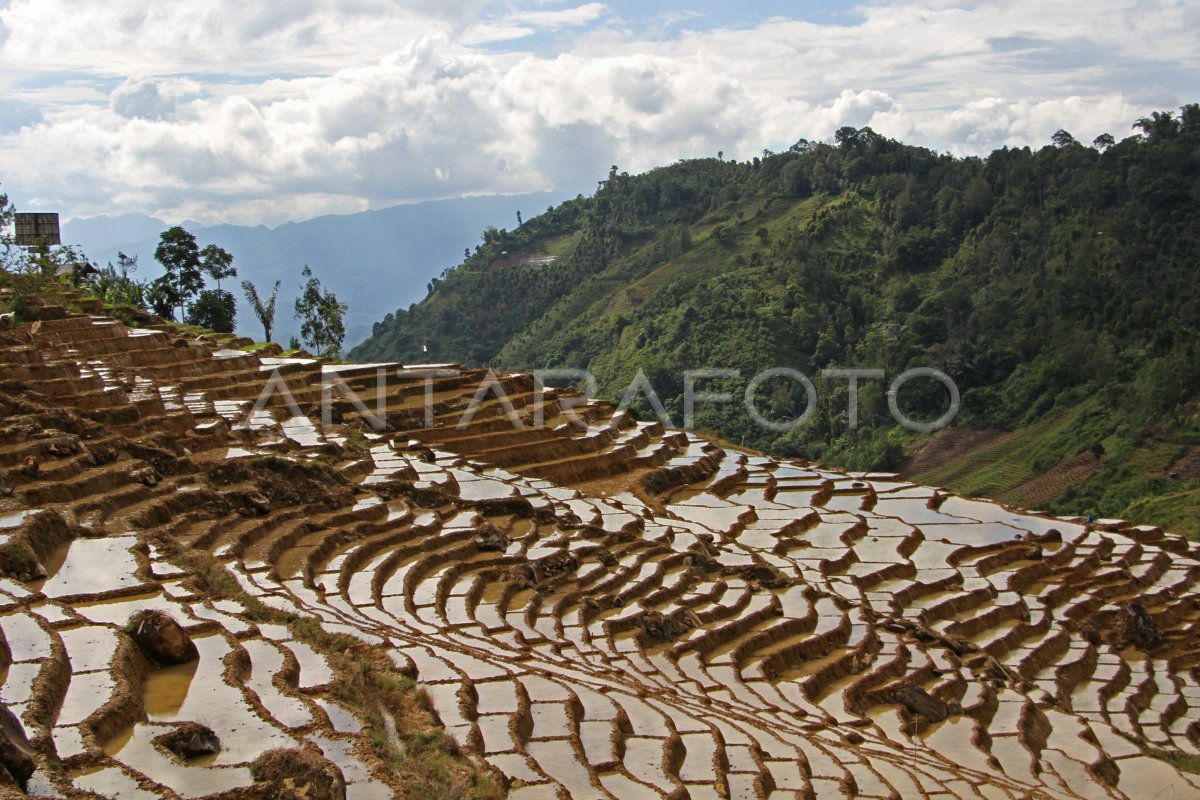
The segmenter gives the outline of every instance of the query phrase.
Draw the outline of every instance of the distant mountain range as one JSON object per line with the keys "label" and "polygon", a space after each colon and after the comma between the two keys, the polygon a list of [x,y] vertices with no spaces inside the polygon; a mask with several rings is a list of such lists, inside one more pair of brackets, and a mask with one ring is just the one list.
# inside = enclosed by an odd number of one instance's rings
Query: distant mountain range
{"label": "distant mountain range", "polygon": [[[563,194],[547,192],[512,196],[469,197],[404,205],[344,215],[329,215],[275,227],[184,224],[202,247],[213,242],[232,252],[239,275],[232,288],[239,299],[238,333],[260,339],[263,332],[240,294],[240,280],[251,280],[265,293],[277,279],[282,281],[277,309],[275,338],[284,344],[300,330],[292,315],[292,304],[298,292],[301,268],[307,263],[324,284],[348,304],[346,350],[372,334],[372,323],[398,307],[404,307],[425,297],[430,280],[462,260],[463,251],[479,242],[479,232],[490,226],[515,228],[518,211],[528,219],[565,198]],[[160,233],[171,224],[147,215],[128,214],[71,220],[62,225],[63,243],[78,245],[90,259],[101,264],[116,260],[118,251],[139,257],[139,279],[155,278],[163,272],[153,256]]]}

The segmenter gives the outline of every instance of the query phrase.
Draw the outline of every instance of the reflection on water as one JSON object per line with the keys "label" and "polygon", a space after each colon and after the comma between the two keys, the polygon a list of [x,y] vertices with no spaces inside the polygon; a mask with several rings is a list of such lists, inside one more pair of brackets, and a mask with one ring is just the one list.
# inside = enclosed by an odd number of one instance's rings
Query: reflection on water
{"label": "reflection on water", "polygon": [[140,584],[135,574],[137,563],[129,548],[136,543],[136,536],[131,534],[117,537],[94,539],[77,539],[70,542],[60,564],[45,564],[49,576],[39,588],[47,597],[54,597],[101,593]]}
{"label": "reflection on water", "polygon": [[251,785],[252,778],[247,767],[215,767],[219,755],[210,755],[182,762],[155,747],[153,739],[171,731],[171,726],[152,724],[138,724],[106,743],[105,752],[111,756],[119,757],[121,762],[170,788],[183,797],[197,797]]}
{"label": "reflection on water", "polygon": [[125,800],[139,800],[157,798],[156,794],[140,788],[134,780],[117,767],[94,767],[75,775],[73,780],[76,786],[94,792],[100,796]]}
{"label": "reflection on water", "polygon": [[[293,739],[257,716],[246,703],[242,691],[225,683],[223,660],[231,649],[228,641],[221,634],[194,637],[201,658],[193,663],[196,671],[191,676],[185,693],[160,701],[148,694],[144,695],[148,717],[153,721],[195,720],[206,724],[215,731],[223,744],[215,763],[224,764],[246,763],[269,748],[294,746]],[[173,681],[169,676],[163,680],[177,692],[182,688],[182,676],[176,673]]]}
{"label": "reflection on water", "polygon": [[183,706],[194,678],[199,667],[199,660],[194,660],[188,663],[164,667],[154,670],[146,679],[143,690],[146,713],[152,718],[175,718]]}
{"label": "reflection on water", "polygon": [[21,524],[26,518],[35,513],[36,509],[28,509],[0,515],[0,530],[15,528]]}
{"label": "reflection on water", "polygon": [[40,625],[35,617],[27,613],[18,611],[0,617],[0,626],[8,643],[13,662],[18,662],[50,656],[50,637]]}

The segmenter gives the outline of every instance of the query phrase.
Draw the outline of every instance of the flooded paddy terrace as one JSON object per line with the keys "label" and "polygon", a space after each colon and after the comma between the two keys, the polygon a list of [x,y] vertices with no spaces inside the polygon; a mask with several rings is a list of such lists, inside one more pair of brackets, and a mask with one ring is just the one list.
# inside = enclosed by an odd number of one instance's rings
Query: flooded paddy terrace
{"label": "flooded paddy terrace", "polygon": [[[508,402],[527,425],[516,429],[493,396],[460,426],[484,373],[466,368],[432,386],[434,427],[424,427],[425,378],[393,371],[383,398],[388,429],[376,432],[349,400],[339,400],[331,428],[314,412],[324,375],[369,396],[379,364],[361,369],[218,350],[98,318],[74,317],[12,333],[0,353],[9,395],[25,387],[26,409],[8,405],[0,434],[0,467],[13,492],[0,500],[4,579],[0,579],[0,699],[27,732],[37,764],[25,790],[39,796],[238,797],[255,785],[250,766],[271,748],[307,748],[338,767],[350,799],[405,796],[371,743],[370,720],[339,700],[330,654],[303,634],[310,625],[381,654],[423,688],[445,732],[515,798],[898,798],[1155,797],[1200,795],[1200,778],[1147,755],[1150,748],[1200,756],[1199,557],[1195,545],[1154,528],[1048,517],[907,483],[889,474],[855,474],[723,449],[690,434],[636,421],[598,401],[579,409],[588,427],[565,422],[564,393],[538,397],[527,375],[500,375]],[[158,667],[134,648],[126,621],[145,609],[168,613],[193,640],[198,658]],[[220,738],[220,752],[184,760],[161,747],[158,739],[184,723],[201,723]],[[237,589],[217,596],[194,579],[198,553],[227,571]],[[285,375],[292,394],[248,414],[275,370]],[[532,427],[535,410],[553,424]],[[286,622],[264,622],[263,607]]]}

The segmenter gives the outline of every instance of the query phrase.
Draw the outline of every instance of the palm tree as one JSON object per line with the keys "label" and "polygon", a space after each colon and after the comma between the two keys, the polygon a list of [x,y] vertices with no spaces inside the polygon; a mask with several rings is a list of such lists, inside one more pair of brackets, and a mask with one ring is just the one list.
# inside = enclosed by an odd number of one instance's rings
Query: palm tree
{"label": "palm tree", "polygon": [[281,282],[277,280],[268,300],[264,303],[260,297],[256,288],[251,281],[243,281],[241,285],[253,312],[264,327],[264,341],[271,342],[277,295]]}

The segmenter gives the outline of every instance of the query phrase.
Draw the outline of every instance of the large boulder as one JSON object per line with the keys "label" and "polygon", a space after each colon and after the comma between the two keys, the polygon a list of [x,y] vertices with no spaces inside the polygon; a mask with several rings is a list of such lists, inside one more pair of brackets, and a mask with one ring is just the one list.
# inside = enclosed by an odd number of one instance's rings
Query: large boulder
{"label": "large boulder", "polygon": [[281,749],[268,750],[251,764],[250,771],[256,783],[272,784],[275,797],[302,797],[308,800],[345,800],[346,793],[344,777],[337,766],[328,760],[310,751],[299,749]]}
{"label": "large boulder", "polygon": [[510,542],[506,535],[491,523],[485,522],[477,528],[475,540],[476,549],[482,552],[506,552]]}
{"label": "large boulder", "polygon": [[142,652],[155,663],[164,666],[186,663],[199,658],[199,653],[192,639],[171,616],[162,611],[146,609],[135,613],[129,620],[125,629]]}
{"label": "large boulder", "polygon": [[772,565],[765,563],[759,563],[740,568],[735,571],[748,581],[753,581],[767,589],[774,589],[785,588],[791,585],[792,581],[783,571]]}
{"label": "large boulder", "polygon": [[536,562],[535,567],[539,579],[545,579],[575,571],[579,566],[578,558],[572,553],[568,551],[560,551]]}
{"label": "large boulder", "polygon": [[35,754],[30,745],[20,720],[4,705],[0,703],[0,765],[23,789],[37,766]]}
{"label": "large boulder", "polygon": [[220,739],[211,728],[196,722],[187,722],[174,728],[170,731],[155,738],[154,742],[168,751],[185,760],[217,754],[221,749]]}
{"label": "large boulder", "polygon": [[896,702],[906,708],[910,713],[922,716],[930,722],[935,723],[945,720],[949,713],[946,704],[931,695],[921,688],[911,684],[904,684],[896,693]]}
{"label": "large boulder", "polygon": [[652,609],[642,611],[635,616],[635,624],[640,628],[651,638],[660,642],[670,641],[686,633],[701,624],[695,614],[689,609],[682,613],[667,615]]}
{"label": "large boulder", "polygon": [[1131,602],[1119,613],[1116,623],[1115,637],[1121,645],[1131,645],[1145,651],[1153,650],[1162,644],[1162,634],[1146,608],[1138,602]]}

